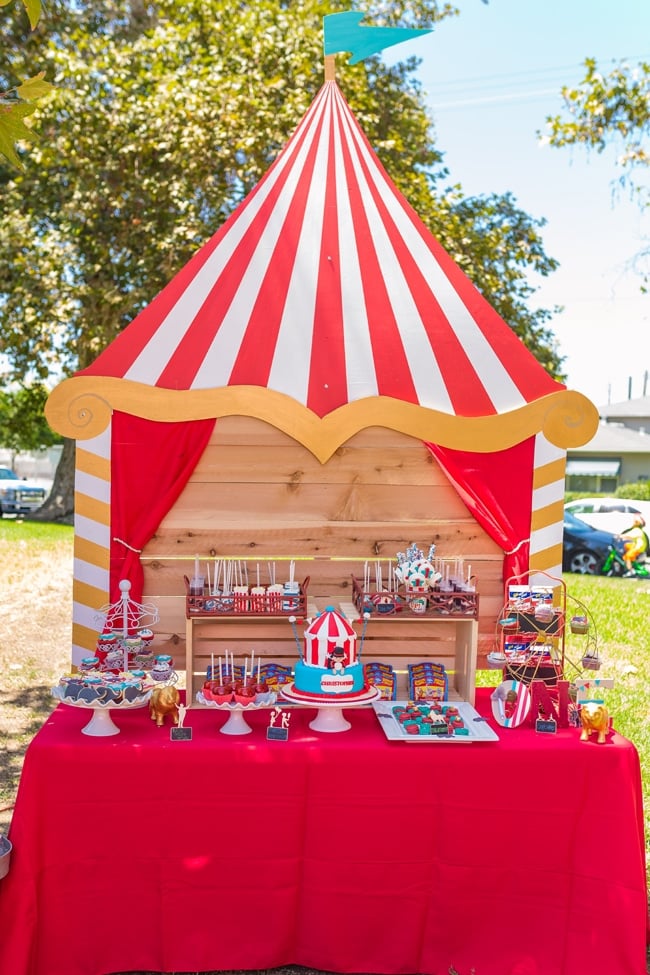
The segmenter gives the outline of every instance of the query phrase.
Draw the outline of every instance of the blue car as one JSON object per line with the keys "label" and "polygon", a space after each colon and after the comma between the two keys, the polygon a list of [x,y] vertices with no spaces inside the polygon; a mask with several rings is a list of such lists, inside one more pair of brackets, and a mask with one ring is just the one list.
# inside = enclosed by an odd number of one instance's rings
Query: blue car
{"label": "blue car", "polygon": [[586,574],[599,574],[612,546],[622,554],[624,545],[622,537],[610,532],[594,528],[574,515],[565,508],[564,515],[563,571],[568,572]]}

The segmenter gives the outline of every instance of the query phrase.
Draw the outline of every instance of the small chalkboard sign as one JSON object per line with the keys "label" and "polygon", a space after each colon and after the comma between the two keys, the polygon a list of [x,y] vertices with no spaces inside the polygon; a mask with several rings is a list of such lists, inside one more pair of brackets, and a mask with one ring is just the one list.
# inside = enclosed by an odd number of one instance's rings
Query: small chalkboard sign
{"label": "small chalkboard sign", "polygon": [[555,734],[557,731],[557,722],[553,719],[538,718],[535,723],[535,730],[540,733],[546,733]]}
{"label": "small chalkboard sign", "polygon": [[174,727],[170,729],[170,741],[192,741],[192,727]]}
{"label": "small chalkboard sign", "polygon": [[288,741],[289,733],[289,729],[286,727],[282,727],[268,726],[266,736],[267,740]]}

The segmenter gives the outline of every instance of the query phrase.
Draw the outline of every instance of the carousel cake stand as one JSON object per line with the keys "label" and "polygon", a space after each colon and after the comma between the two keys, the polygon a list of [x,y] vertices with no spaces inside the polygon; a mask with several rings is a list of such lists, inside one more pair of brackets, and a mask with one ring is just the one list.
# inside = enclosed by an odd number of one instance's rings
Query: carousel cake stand
{"label": "carousel cake stand", "polygon": [[353,696],[346,697],[345,700],[338,700],[333,696],[326,700],[320,695],[310,695],[306,693],[297,691],[293,683],[281,688],[280,692],[283,698],[295,704],[314,706],[318,709],[318,713],[309,726],[314,731],[331,733],[347,731],[352,727],[343,714],[343,709],[370,704],[378,700],[382,692],[373,686]]}
{"label": "carousel cake stand", "polygon": [[110,702],[103,704],[96,702],[87,702],[64,697],[64,688],[58,687],[52,688],[52,694],[55,699],[64,705],[80,709],[92,710],[90,721],[80,730],[83,734],[96,737],[111,736],[119,734],[120,730],[113,721],[111,715],[111,710],[124,711],[143,707],[147,705],[152,692],[148,689],[143,695],[137,698],[132,702]]}
{"label": "carousel cake stand", "polygon": [[197,701],[200,705],[210,708],[228,712],[229,716],[225,724],[220,729],[220,733],[228,735],[243,735],[251,733],[252,729],[245,719],[245,712],[271,707],[275,704],[276,696],[272,694],[272,698],[261,702],[243,705],[235,702],[219,703],[209,700],[199,691],[196,696]]}

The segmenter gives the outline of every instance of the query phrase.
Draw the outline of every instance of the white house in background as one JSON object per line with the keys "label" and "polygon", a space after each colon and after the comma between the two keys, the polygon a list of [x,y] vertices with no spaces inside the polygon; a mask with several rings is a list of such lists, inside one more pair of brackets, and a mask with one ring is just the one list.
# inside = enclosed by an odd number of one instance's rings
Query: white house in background
{"label": "white house in background", "polygon": [[604,406],[599,408],[599,414],[601,418],[609,423],[621,424],[631,429],[647,433],[650,437],[650,396],[643,396]]}
{"label": "white house in background", "polygon": [[650,479],[650,421],[646,421],[648,433],[643,432],[638,428],[632,428],[619,422],[605,422],[601,420],[597,432],[590,442],[579,448],[569,448],[567,452],[566,475],[565,485],[567,490],[600,494],[612,494],[621,485]]}

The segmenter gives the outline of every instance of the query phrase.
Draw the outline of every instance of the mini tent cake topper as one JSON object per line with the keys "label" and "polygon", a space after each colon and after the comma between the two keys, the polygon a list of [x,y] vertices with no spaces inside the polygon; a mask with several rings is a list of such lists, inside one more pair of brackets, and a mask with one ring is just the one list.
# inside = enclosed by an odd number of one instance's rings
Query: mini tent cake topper
{"label": "mini tent cake topper", "polygon": [[[322,613],[318,613],[313,620],[306,620],[304,661],[308,664],[320,667],[333,666],[335,657],[339,657],[339,663],[344,655],[347,664],[360,660],[366,629],[370,614],[366,612],[363,617],[363,625],[358,648],[356,646],[357,634],[348,619],[332,606],[328,606]],[[296,617],[292,616],[288,618],[292,627],[299,655],[303,657],[303,651],[296,625]],[[335,649],[343,649],[343,655],[334,653]]]}

